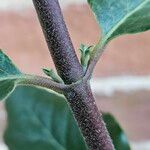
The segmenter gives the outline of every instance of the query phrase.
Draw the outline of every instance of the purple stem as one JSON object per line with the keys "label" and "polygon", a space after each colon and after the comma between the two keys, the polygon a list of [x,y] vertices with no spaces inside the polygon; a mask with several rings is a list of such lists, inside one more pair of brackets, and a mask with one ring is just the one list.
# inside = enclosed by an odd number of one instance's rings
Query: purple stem
{"label": "purple stem", "polygon": [[[67,30],[61,11],[58,0],[33,0],[40,22],[47,42],[50,51],[58,73],[66,84],[70,84],[79,80],[82,79],[84,75],[83,70],[78,60]],[[97,107],[90,87],[89,83],[83,81],[73,86],[69,86],[69,88],[65,89],[64,94],[67,99],[69,103],[73,113],[77,121],[85,140],[88,146],[91,150],[113,150],[114,148],[110,137],[103,121],[102,116]]]}

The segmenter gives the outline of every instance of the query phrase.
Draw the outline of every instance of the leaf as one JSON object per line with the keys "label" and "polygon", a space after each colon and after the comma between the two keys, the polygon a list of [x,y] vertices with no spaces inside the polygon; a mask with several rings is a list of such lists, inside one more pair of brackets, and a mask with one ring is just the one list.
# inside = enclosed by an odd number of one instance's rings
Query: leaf
{"label": "leaf", "polygon": [[[8,116],[8,126],[5,132],[4,139],[10,150],[88,150],[85,144],[82,136],[78,128],[71,112],[67,104],[67,103],[63,97],[54,93],[50,92],[44,90],[31,87],[17,87],[17,88],[10,97],[6,100],[6,108]],[[128,147],[127,139],[122,130],[114,118],[109,114],[104,114],[104,120],[106,121],[107,127],[115,144],[116,150],[120,150],[120,146],[122,150],[129,150],[129,145]]]}
{"label": "leaf", "polygon": [[63,97],[54,93],[50,93],[44,90],[31,87],[18,87],[10,97],[6,101],[6,107],[8,114],[8,127],[5,133],[5,140],[10,150],[86,150],[86,146],[80,132],[72,115],[68,106]]}
{"label": "leaf", "polygon": [[7,56],[0,50],[0,100],[1,100],[8,96],[14,89],[17,79],[19,79],[22,74],[21,73],[15,66]]}
{"label": "leaf", "polygon": [[150,29],[150,0],[88,0],[88,2],[92,9],[102,30],[102,45],[104,45],[110,40],[118,36],[123,34],[134,33],[145,31]]}
{"label": "leaf", "polygon": [[43,88],[47,88],[47,86],[45,86],[44,82],[46,82],[44,78],[39,76],[31,75],[24,74],[19,71],[8,57],[0,49],[0,100],[6,99],[13,91],[14,90],[16,86],[20,85],[33,86],[39,86]]}
{"label": "leaf", "polygon": [[113,143],[115,147],[116,150],[129,150],[131,149],[127,138],[123,130],[120,126],[116,120],[112,115],[108,113],[104,113],[103,116],[103,118],[106,124],[106,126],[110,134],[113,141]]}

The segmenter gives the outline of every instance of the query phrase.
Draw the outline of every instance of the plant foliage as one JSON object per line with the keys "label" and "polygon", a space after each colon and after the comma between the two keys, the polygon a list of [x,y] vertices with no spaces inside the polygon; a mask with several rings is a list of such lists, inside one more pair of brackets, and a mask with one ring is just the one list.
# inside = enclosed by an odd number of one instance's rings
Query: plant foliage
{"label": "plant foliage", "polygon": [[[8,125],[7,129],[5,133],[5,141],[8,146],[10,150],[30,150],[28,149],[35,150],[86,150],[87,148],[85,144],[84,140],[77,125],[66,101],[63,97],[55,93],[41,89],[30,87],[18,87],[13,93],[6,101],[6,107],[8,114]],[[103,116],[106,123],[108,129],[113,140],[116,150],[130,150],[127,138],[119,125],[112,115],[108,114],[104,114]]]}
{"label": "plant foliage", "polygon": [[117,36],[124,34],[141,32],[146,31],[150,29],[150,0],[103,0],[88,0],[88,2],[92,9],[94,13],[102,31],[102,43],[105,44],[110,40],[116,37]]}
{"label": "plant foliage", "polygon": [[20,79],[21,75],[22,75],[21,73],[15,66],[12,62],[2,51],[1,49],[0,51],[0,100],[4,99],[6,97],[14,90],[17,80]]}

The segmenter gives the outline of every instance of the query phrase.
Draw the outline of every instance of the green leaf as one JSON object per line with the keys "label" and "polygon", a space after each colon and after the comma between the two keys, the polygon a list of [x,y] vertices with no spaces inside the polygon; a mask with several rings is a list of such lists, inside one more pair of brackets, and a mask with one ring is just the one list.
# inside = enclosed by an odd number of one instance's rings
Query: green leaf
{"label": "green leaf", "polygon": [[1,100],[8,96],[14,89],[17,79],[19,79],[22,74],[21,73],[15,66],[7,56],[0,50],[0,100]]}
{"label": "green leaf", "polygon": [[150,0],[88,0],[89,3],[96,17],[98,22],[101,27],[102,31],[102,45],[104,45],[110,40],[118,36],[123,34],[134,33],[145,31],[150,29]]}
{"label": "green leaf", "polygon": [[13,93],[6,101],[6,107],[8,114],[8,127],[5,133],[5,140],[10,150],[86,150],[86,146],[79,130],[69,108],[63,96],[61,96],[54,93],[50,93],[44,90],[31,87],[17,87]]}
{"label": "green leaf", "polygon": [[105,113],[104,115],[103,113],[103,118],[106,124],[106,126],[110,134],[113,141],[113,143],[115,147],[116,150],[129,150],[131,149],[127,138],[123,130],[120,126],[116,120],[111,114],[107,113]]}
{"label": "green leaf", "polygon": [[[8,116],[8,126],[5,133],[4,139],[10,150],[88,150],[85,144],[82,136],[78,128],[71,112],[64,97],[60,96],[55,93],[49,92],[44,90],[31,87],[18,87],[13,93],[6,101],[6,108]],[[129,150],[129,147],[127,139],[122,130],[114,118],[109,114],[104,114],[104,120],[106,121],[107,127],[114,142],[116,150],[120,150],[120,146],[122,150]]]}
{"label": "green leaf", "polygon": [[43,83],[45,82],[43,77],[31,75],[24,74],[19,71],[8,57],[0,49],[0,100],[6,99],[13,91],[17,85],[22,85],[35,86],[39,86],[43,88],[47,88]]}

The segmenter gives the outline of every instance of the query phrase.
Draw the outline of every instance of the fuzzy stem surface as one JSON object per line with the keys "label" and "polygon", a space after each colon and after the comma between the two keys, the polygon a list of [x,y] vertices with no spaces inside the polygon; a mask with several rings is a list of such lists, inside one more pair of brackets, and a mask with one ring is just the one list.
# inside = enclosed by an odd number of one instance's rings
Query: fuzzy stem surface
{"label": "fuzzy stem surface", "polygon": [[72,109],[72,111],[77,121],[81,131],[88,146],[90,150],[114,150],[114,145],[113,147],[112,141],[107,130],[104,122],[102,117],[102,113],[100,112],[99,111],[96,105],[95,100],[91,91],[90,84],[86,82],[82,82],[82,84],[75,85],[75,86],[68,89],[64,93]]}
{"label": "fuzzy stem surface", "polygon": [[80,79],[81,79],[83,75],[83,71],[75,52],[73,45],[69,36],[69,34],[65,23],[63,17],[58,1],[59,0],[33,0],[42,28],[52,57],[58,73],[62,79],[63,79],[66,84],[72,84],[70,83],[75,82]]}
{"label": "fuzzy stem surface", "polygon": [[[83,70],[76,55],[65,24],[61,11],[58,0],[33,0],[40,22],[47,42],[50,51],[58,73],[63,80],[65,84],[71,84],[80,80],[83,78],[84,74]],[[103,121],[102,116],[97,107],[90,87],[89,83],[85,82],[80,82],[80,84],[75,84],[75,86],[69,86],[69,88],[65,89],[64,94],[69,103],[75,118],[80,128],[83,135],[88,146],[92,150],[113,150],[114,148],[107,130]]]}
{"label": "fuzzy stem surface", "polygon": [[62,83],[58,83],[54,81],[49,78],[35,75],[30,75],[26,74],[22,76],[20,80],[19,79],[17,84],[20,85],[35,86],[41,87],[44,88],[50,89],[61,94],[63,94],[63,92],[66,88],[67,86]]}

